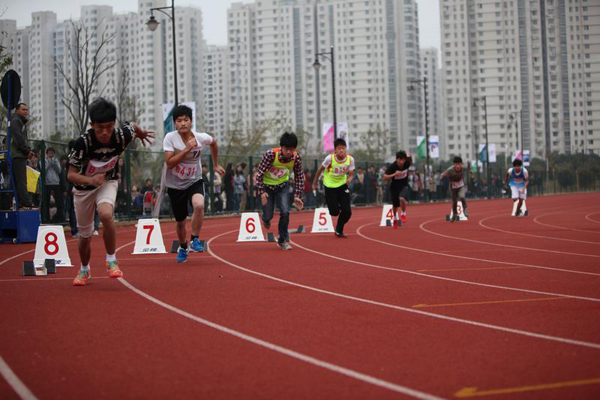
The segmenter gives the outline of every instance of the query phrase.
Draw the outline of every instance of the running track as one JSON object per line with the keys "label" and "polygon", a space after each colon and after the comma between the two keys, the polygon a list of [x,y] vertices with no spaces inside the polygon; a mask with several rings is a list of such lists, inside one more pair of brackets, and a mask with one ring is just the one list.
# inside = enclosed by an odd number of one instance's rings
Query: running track
{"label": "running track", "polygon": [[[108,279],[103,268],[103,247],[100,238],[93,238],[92,279],[87,287],[70,286],[76,269],[61,268],[54,277],[21,277],[21,262],[33,258],[33,245],[0,245],[0,336],[0,399],[131,399],[135,398],[276,399],[354,399],[483,397],[487,398],[600,399],[600,193],[531,198],[528,202],[529,218],[509,218],[510,200],[471,201],[469,222],[446,223],[449,204],[409,206],[408,223],[400,229],[378,227],[381,208],[356,209],[347,228],[348,240],[337,239],[331,234],[293,234],[291,252],[283,252],[272,243],[236,243],[240,217],[207,219],[201,238],[209,241],[209,252],[191,255],[186,264],[175,264],[174,255],[132,255],[135,227],[119,227],[118,254],[125,279]],[[291,226],[311,226],[313,213],[296,213],[291,216]],[[166,246],[175,238],[173,222],[161,224]],[[73,263],[79,266],[75,240],[67,242]]]}

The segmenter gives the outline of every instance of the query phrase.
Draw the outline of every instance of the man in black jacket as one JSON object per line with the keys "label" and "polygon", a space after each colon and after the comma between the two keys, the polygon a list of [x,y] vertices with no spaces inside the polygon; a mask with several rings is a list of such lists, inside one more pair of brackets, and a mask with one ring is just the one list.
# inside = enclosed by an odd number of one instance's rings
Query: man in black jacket
{"label": "man in black jacket", "polygon": [[23,103],[19,103],[15,110],[15,114],[11,117],[10,127],[11,139],[10,148],[15,185],[19,206],[19,208],[29,208],[33,207],[32,199],[27,190],[27,160],[32,153],[31,149],[28,143],[27,133],[27,129],[26,125],[28,121],[29,111],[27,104]]}

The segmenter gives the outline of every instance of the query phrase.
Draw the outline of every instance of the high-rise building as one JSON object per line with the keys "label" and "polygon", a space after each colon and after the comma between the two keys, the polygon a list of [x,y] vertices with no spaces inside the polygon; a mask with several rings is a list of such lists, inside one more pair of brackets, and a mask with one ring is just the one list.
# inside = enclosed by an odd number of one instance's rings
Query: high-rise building
{"label": "high-rise building", "polygon": [[[438,48],[420,48],[422,74],[423,78],[427,78],[428,96],[427,107],[429,135],[438,135],[440,142],[440,158],[445,159],[444,143],[445,139],[443,124],[443,116],[441,102],[442,98],[441,81],[441,72],[438,61]],[[422,131],[425,132],[425,118],[423,118]],[[423,107],[426,105],[423,101]],[[425,115],[424,109],[422,114]]]}
{"label": "high-rise building", "polygon": [[321,67],[317,72],[313,67],[316,53],[330,53],[333,47],[335,66],[335,93],[337,122],[348,122],[350,146],[363,147],[370,131],[380,131],[391,138],[386,155],[391,155],[399,148],[416,149],[416,136],[421,134],[420,93],[408,93],[408,80],[421,78],[420,68],[417,6],[415,1],[375,0],[360,1],[350,0],[258,0],[250,4],[234,3],[228,12],[228,25],[231,99],[229,105],[229,121],[242,120],[247,127],[269,119],[276,119],[282,128],[301,129],[310,133],[313,149],[322,148],[322,124],[328,122],[333,124],[333,66],[327,55],[318,56]]}
{"label": "high-rise building", "polygon": [[440,4],[442,20],[442,49],[444,76],[444,92],[448,154],[458,154],[469,159],[475,159],[478,146],[486,141],[496,144],[497,152],[509,155],[520,149],[530,150],[533,156],[542,157],[554,151],[565,153],[580,151],[588,153],[600,153],[598,122],[594,120],[595,111],[600,107],[599,63],[593,60],[598,53],[597,36],[595,41],[594,33],[600,26],[600,4],[587,0],[543,0],[477,1],[441,0]]}
{"label": "high-rise building", "polygon": [[208,45],[203,52],[203,61],[204,97],[203,130],[208,132],[219,140],[221,140],[225,134],[227,129],[230,90],[229,87],[229,72],[230,64],[228,46],[222,46]]}
{"label": "high-rise building", "polygon": [[74,137],[78,132],[67,104],[73,99],[68,85],[75,83],[78,70],[74,55],[77,30],[82,29],[80,37],[88,37],[87,46],[88,65],[93,65],[93,59],[104,60],[98,71],[106,70],[101,74],[91,98],[101,95],[114,101],[118,105],[127,103],[127,112],[118,118],[134,119],[144,126],[162,133],[163,123],[162,104],[175,102],[172,23],[175,23],[177,52],[178,102],[195,102],[198,115],[202,114],[204,104],[202,54],[204,46],[202,31],[202,14],[200,9],[192,7],[176,7],[175,21],[163,13],[155,11],[154,15],[160,23],[156,32],[150,31],[146,25],[153,8],[166,6],[166,0],[138,0],[139,13],[114,14],[111,6],[82,6],[80,20],[57,22],[56,14],[48,11],[32,13],[32,26],[21,29],[12,29],[15,21],[1,20],[0,24],[7,27],[7,34],[12,45],[13,67],[20,74],[23,85],[22,100],[29,102],[33,124],[31,129],[36,137],[46,137],[58,131]]}

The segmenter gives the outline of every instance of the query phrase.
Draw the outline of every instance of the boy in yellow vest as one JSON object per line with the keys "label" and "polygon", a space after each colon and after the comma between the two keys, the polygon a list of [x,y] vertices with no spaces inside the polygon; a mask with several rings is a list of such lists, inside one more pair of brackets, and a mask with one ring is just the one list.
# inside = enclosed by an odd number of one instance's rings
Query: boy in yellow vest
{"label": "boy in yellow vest", "polygon": [[336,227],[335,234],[338,238],[348,238],[343,232],[344,226],[351,217],[351,205],[350,192],[348,187],[353,178],[355,167],[355,162],[352,156],[346,154],[347,145],[344,139],[339,138],[334,141],[335,153],[327,156],[315,175],[313,183],[313,190],[317,190],[317,183],[322,172],[325,171],[324,177],[324,181],[326,202],[331,216],[339,216]]}
{"label": "boy in yellow vest", "polygon": [[280,211],[280,216],[278,228],[279,233],[278,246],[284,250],[291,250],[292,248],[287,241],[289,240],[288,232],[290,203],[289,188],[290,173],[293,171],[295,179],[294,192],[294,202],[299,210],[303,208],[302,194],[304,185],[304,176],[301,156],[295,151],[298,141],[295,134],[286,132],[280,137],[280,147],[269,150],[265,153],[258,167],[256,178],[256,186],[257,194],[261,200],[263,213],[262,218],[265,227],[269,230],[274,213],[275,203]]}

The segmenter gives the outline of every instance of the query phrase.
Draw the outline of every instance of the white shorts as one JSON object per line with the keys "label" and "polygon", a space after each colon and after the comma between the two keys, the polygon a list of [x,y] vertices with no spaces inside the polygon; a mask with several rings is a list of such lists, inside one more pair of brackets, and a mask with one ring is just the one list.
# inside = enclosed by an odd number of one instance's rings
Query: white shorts
{"label": "white shorts", "polygon": [[114,208],[118,187],[118,181],[114,180],[109,180],[99,187],[93,190],[73,190],[74,206],[76,214],[79,233],[83,238],[91,237],[93,233],[94,222],[94,218],[97,205],[104,203],[110,203]]}
{"label": "white shorts", "polygon": [[525,200],[527,196],[527,188],[523,187],[523,188],[516,187],[511,185],[512,199],[521,199]]}

